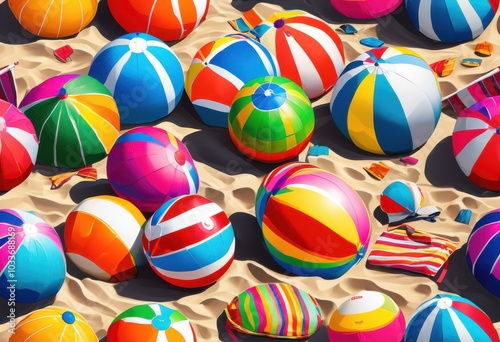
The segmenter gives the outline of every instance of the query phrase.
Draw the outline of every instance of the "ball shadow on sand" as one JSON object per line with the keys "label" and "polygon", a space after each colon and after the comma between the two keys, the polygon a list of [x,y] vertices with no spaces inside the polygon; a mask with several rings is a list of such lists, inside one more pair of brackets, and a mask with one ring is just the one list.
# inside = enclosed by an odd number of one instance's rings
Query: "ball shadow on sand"
{"label": "ball shadow on sand", "polygon": [[96,196],[107,195],[112,196],[116,196],[116,195],[107,179],[102,178],[95,181],[81,181],[72,187],[69,192],[70,198],[77,204],[88,198]]}
{"label": "ball shadow on sand", "polygon": [[[0,43],[11,44],[27,44],[32,43],[42,38],[29,32],[21,26],[14,15],[10,9],[8,5],[8,1],[4,1],[4,2],[0,4]],[[15,60],[15,55],[11,57]]]}

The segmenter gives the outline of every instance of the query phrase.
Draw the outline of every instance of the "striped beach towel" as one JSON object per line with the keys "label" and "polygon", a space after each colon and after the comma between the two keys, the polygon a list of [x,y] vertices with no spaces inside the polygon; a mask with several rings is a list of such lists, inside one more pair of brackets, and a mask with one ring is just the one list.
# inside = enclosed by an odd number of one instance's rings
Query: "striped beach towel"
{"label": "striped beach towel", "polygon": [[367,259],[368,264],[375,266],[389,267],[422,274],[433,277],[445,263],[453,252],[457,249],[457,245],[448,239],[431,234],[421,230],[418,230],[408,225],[401,225],[390,230],[383,232],[376,241]]}

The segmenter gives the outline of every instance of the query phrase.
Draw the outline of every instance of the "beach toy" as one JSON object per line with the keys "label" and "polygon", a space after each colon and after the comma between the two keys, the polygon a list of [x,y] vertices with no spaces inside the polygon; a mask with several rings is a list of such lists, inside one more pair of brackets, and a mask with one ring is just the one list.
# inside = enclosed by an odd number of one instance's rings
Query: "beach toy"
{"label": "beach toy", "polygon": [[437,77],[427,63],[417,54],[409,49],[398,47],[385,47],[368,50],[347,65],[334,87],[330,104],[333,120],[343,135],[361,149],[375,154],[388,155],[406,153],[421,147],[433,133],[441,114],[441,95]]}
{"label": "beach toy", "polygon": [[382,341],[386,340],[397,341],[401,341],[405,332],[406,323],[404,315],[392,298],[385,294],[377,291],[368,291],[364,290],[355,294],[344,302],[333,312],[328,325],[328,334],[330,342],[350,342],[373,341]]}
{"label": "beach toy", "polygon": [[17,209],[0,209],[0,295],[15,305],[16,302],[23,303],[33,303],[56,295],[62,286],[66,275],[66,263],[61,241],[55,229],[33,213]]}
{"label": "beach toy", "polygon": [[372,19],[381,17],[389,14],[398,8],[403,2],[403,0],[330,0],[331,3],[338,12],[347,17],[357,19]]}
{"label": "beach toy", "polygon": [[117,195],[128,200],[138,207],[142,212],[154,212],[165,202],[174,197],[187,194],[194,194],[198,192],[199,184],[198,174],[193,160],[185,145],[172,134],[158,127],[137,127],[126,132],[118,139],[109,154],[106,167],[108,179],[113,189]]}
{"label": "beach toy", "polygon": [[22,183],[30,174],[35,164],[38,151],[38,139],[32,123],[27,117],[12,104],[0,99],[0,191],[8,191]]}
{"label": "beach toy", "polygon": [[251,38],[241,35],[229,35],[207,43],[199,49],[193,58],[186,75],[185,90],[196,111],[205,124],[212,126],[228,127],[228,115],[232,101],[239,90],[243,87],[245,83],[255,78],[265,76],[279,76],[279,67],[275,58],[262,44]]}
{"label": "beach toy", "polygon": [[493,96],[481,100],[470,107],[463,110],[457,117],[452,135],[452,143],[454,156],[462,172],[474,183],[482,188],[494,191],[500,191],[500,162],[496,158],[492,158],[497,152],[500,147],[500,96]]}
{"label": "beach toy", "polygon": [[249,288],[234,298],[225,309],[228,325],[232,329],[247,334],[289,339],[303,339],[310,336],[319,329],[322,323],[321,314],[316,300],[306,292],[292,285],[284,283],[271,283],[267,284],[259,284]]}
{"label": "beach toy", "polygon": [[60,341],[87,342],[99,342],[98,338],[83,316],[74,311],[54,306],[51,306],[33,311],[17,323],[14,333],[10,335],[9,342],[37,342]]}
{"label": "beach toy", "polygon": [[371,230],[370,218],[363,202],[359,196],[352,188],[339,178],[327,171],[308,163],[290,162],[276,168],[264,178],[257,192],[255,207],[257,220],[262,229],[265,244],[275,261],[288,271],[301,276],[318,276],[327,279],[339,278],[364,257],[370,240]]}
{"label": "beach toy", "polygon": [[205,18],[209,9],[210,0],[158,0],[154,1],[132,0],[108,0],[108,4],[110,12],[119,25],[128,32],[141,32],[150,34],[164,41],[176,41],[185,37],[195,29]]}
{"label": "beach toy", "polygon": [[66,220],[64,230],[64,242],[67,256],[82,271],[100,280],[115,282],[121,282],[135,277],[137,273],[146,263],[140,244],[142,233],[142,226],[146,220],[142,213],[132,204],[126,200],[113,196],[102,195],[87,198],[78,204],[69,214]]}
{"label": "beach toy", "polygon": [[8,4],[12,12],[22,27],[32,34],[47,38],[61,38],[70,36],[78,33],[82,30],[92,21],[96,14],[98,6],[98,0],[54,0],[50,1],[40,0],[8,0]]}
{"label": "beach toy", "polygon": [[62,74],[50,78],[31,89],[20,103],[19,108],[32,121],[39,139],[39,146],[38,161],[57,167],[79,168],[99,161],[105,158],[118,136],[120,128],[119,116],[116,104],[109,91],[102,83],[87,75],[71,74]]}
{"label": "beach toy", "polygon": [[404,339],[405,342],[436,342],[459,341],[467,341],[496,342],[500,341],[498,334],[490,318],[475,304],[471,301],[458,295],[443,293],[435,296],[419,305],[411,317],[406,329]]}
{"label": "beach toy", "polygon": [[474,226],[469,236],[467,245],[466,254],[467,264],[473,275],[485,288],[496,296],[500,298],[500,265],[498,261],[500,257],[500,209],[496,209],[489,212],[480,218]]}
{"label": "beach toy", "polygon": [[103,83],[111,92],[117,104],[120,115],[120,123],[125,124],[141,124],[157,120],[168,115],[179,102],[184,90],[184,74],[180,61],[171,48],[159,39],[145,33],[130,33],[113,40],[100,49],[93,59],[88,74]]}
{"label": "beach toy", "polygon": [[176,197],[164,203],[146,223],[142,240],[143,250],[150,265],[161,278],[174,285],[187,288],[201,287],[214,283],[226,272],[231,265],[234,257],[235,245],[235,239],[232,225],[222,208],[215,203],[200,195],[193,194]]}
{"label": "beach toy", "polygon": [[387,214],[390,223],[398,222],[408,218],[420,218],[435,222],[435,217],[439,215],[440,211],[434,206],[423,206],[424,202],[424,197],[420,188],[413,182],[402,180],[396,180],[391,182],[388,186],[384,188],[380,197],[380,209]]}
{"label": "beach toy", "polygon": [[234,99],[229,114],[229,133],[232,141],[242,153],[256,160],[271,163],[284,161],[295,157],[306,147],[310,140],[313,132],[315,120],[314,113],[311,103],[304,91],[295,83],[286,78],[277,76],[266,76],[250,80],[239,90]]}
{"label": "beach toy", "polygon": [[487,27],[493,19],[498,8],[499,0],[405,0],[406,9],[413,25],[424,35],[433,40],[445,43],[456,43],[469,41],[474,39],[480,35]]}
{"label": "beach toy", "polygon": [[107,342],[132,342],[143,341],[194,342],[197,340],[193,327],[187,318],[180,312],[158,303],[136,305],[119,314],[112,322],[107,331]]}

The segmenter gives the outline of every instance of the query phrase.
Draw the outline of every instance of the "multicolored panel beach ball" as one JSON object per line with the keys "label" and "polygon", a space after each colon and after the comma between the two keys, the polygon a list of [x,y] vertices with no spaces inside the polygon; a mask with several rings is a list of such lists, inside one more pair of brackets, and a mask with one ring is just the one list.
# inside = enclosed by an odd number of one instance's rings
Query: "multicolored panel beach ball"
{"label": "multicolored panel beach ball", "polygon": [[66,275],[66,262],[61,241],[55,229],[33,213],[17,209],[1,209],[0,214],[0,295],[8,300],[21,303],[33,303],[56,295],[62,286]]}
{"label": "multicolored panel beach ball", "polygon": [[38,151],[38,139],[32,123],[27,117],[12,104],[0,99],[0,191],[8,191],[22,183],[30,174],[35,164]]}
{"label": "multicolored panel beach ball", "polygon": [[142,32],[150,34],[164,41],[176,41],[185,37],[195,29],[205,18],[209,9],[209,0],[126,0],[108,0],[108,4],[110,12],[119,25],[128,32]]}
{"label": "multicolored panel beach ball", "polygon": [[165,202],[177,196],[197,193],[199,186],[199,177],[193,160],[186,146],[171,133],[157,127],[137,127],[126,132],[118,139],[109,154],[106,167],[108,179],[113,189],[117,195],[128,200],[138,207],[143,212],[154,212]]}
{"label": "multicolored panel beach ball", "polygon": [[369,243],[371,234],[371,223],[366,207],[357,193],[341,179],[327,171],[308,163],[291,162],[276,168],[264,178],[257,192],[255,208],[257,220],[262,229],[265,244],[275,261],[288,271],[301,276],[318,276],[327,279],[339,278],[363,258]]}
{"label": "multicolored panel beach ball", "polygon": [[349,342],[372,341],[382,341],[386,340],[395,341],[402,341],[405,332],[406,324],[404,314],[392,298],[385,294],[377,291],[368,291],[364,290],[355,294],[343,303],[333,312],[328,325],[328,334],[330,342]]}
{"label": "multicolored panel beach ball", "polygon": [[239,90],[234,99],[229,114],[229,133],[232,141],[242,153],[256,160],[271,163],[284,161],[297,156],[308,144],[313,133],[315,120],[313,108],[306,94],[297,84],[286,78],[278,76],[264,76],[248,82]]}
{"label": "multicolored panel beach ball", "polygon": [[252,30],[259,40],[270,52],[276,56],[281,72],[281,76],[288,78],[298,84],[305,92],[309,98],[317,98],[330,90],[337,80],[345,65],[345,59],[343,45],[341,39],[327,22],[307,12],[300,10],[290,10],[275,13]]}
{"label": "multicolored panel beach ball", "polygon": [[73,74],[61,74],[47,79],[30,90],[20,103],[19,108],[32,121],[39,139],[39,145],[38,160],[46,164],[57,167],[78,168],[89,165],[105,158],[118,137],[120,129],[120,120],[117,105],[110,92],[101,82],[87,75]]}
{"label": "multicolored panel beach ball", "polygon": [[454,156],[462,172],[474,183],[482,188],[494,191],[500,191],[500,161],[496,158],[492,158],[492,155],[496,155],[500,145],[500,95],[483,99],[466,109],[460,112],[457,118],[452,135],[452,143]]}
{"label": "multicolored panel beach ball", "polygon": [[233,100],[238,91],[248,82],[255,78],[265,76],[279,76],[279,69],[277,59],[264,46],[257,41],[244,35],[229,35],[210,42],[201,47],[194,56],[186,75],[185,90],[196,111],[206,125],[228,128],[228,114]]}
{"label": "multicolored panel beach ball", "polygon": [[36,310],[30,313],[17,324],[15,329],[15,333],[10,336],[9,342],[24,342],[28,341],[33,342],[63,341],[84,342],[97,342],[100,340],[82,315],[74,311],[54,306],[50,306],[45,308]]}
{"label": "multicolored panel beach ball", "polygon": [[362,54],[347,65],[334,87],[330,104],[330,109],[335,123],[344,136],[353,142],[357,147],[372,153],[386,155],[406,153],[421,147],[433,133],[441,114],[441,92],[436,76],[428,64],[417,54],[409,49],[398,47],[384,47],[369,50]]}
{"label": "multicolored panel beach ball", "polygon": [[108,329],[106,338],[108,342],[135,342],[139,341],[176,342],[194,342],[197,340],[193,327],[187,318],[183,314],[178,311],[157,303],[132,306],[117,316],[112,322]]}
{"label": "multicolored panel beach ball", "polygon": [[497,262],[500,258],[500,209],[496,209],[489,212],[480,218],[474,226],[469,236],[466,251],[466,257],[468,266],[476,279],[488,290],[496,296],[500,297],[500,263]]}
{"label": "multicolored panel beach ball", "polygon": [[128,280],[136,276],[138,271],[147,263],[141,248],[142,226],[146,220],[142,213],[132,204],[126,200],[113,196],[102,195],[88,198],[79,203],[68,215],[64,229],[64,242],[67,256],[82,271],[100,280],[115,282]]}
{"label": "multicolored panel beach ball", "polygon": [[292,285],[284,283],[270,283],[266,284],[259,284],[249,288],[237,296],[227,305],[225,312],[230,328],[245,334],[265,336],[274,338],[295,339],[302,339],[307,338],[317,331],[322,323],[321,314],[316,300],[306,292]]}
{"label": "multicolored panel beach ball", "polygon": [[459,342],[472,341],[497,342],[500,341],[498,334],[490,318],[475,304],[469,300],[457,295],[442,293],[422,303],[416,310],[410,319],[405,332],[404,342],[440,342],[455,341]]}
{"label": "multicolored panel beach ball", "polygon": [[433,40],[445,43],[456,43],[469,41],[474,39],[480,35],[487,27],[493,19],[498,9],[499,4],[499,0],[405,0],[405,5],[411,21],[422,34]]}
{"label": "multicolored panel beach ball", "polygon": [[355,0],[357,1],[349,0],[330,0],[333,6],[338,12],[347,17],[357,19],[369,19],[378,18],[389,14],[398,8],[403,2],[403,0]]}
{"label": "multicolored panel beach ball", "polygon": [[158,38],[145,33],[130,33],[113,40],[100,49],[93,59],[90,66],[89,75],[100,81],[109,89],[117,104],[120,115],[120,123],[125,124],[139,124],[151,122],[162,118],[170,114],[179,102],[184,90],[184,73],[179,59],[170,47]]}
{"label": "multicolored panel beach ball", "polygon": [[409,181],[397,180],[390,183],[382,192],[380,199],[380,209],[387,214],[390,223],[400,221],[412,216],[416,216],[419,209],[424,205],[424,197],[422,192],[418,185]]}
{"label": "multicolored panel beach ball", "polygon": [[143,248],[146,257],[154,271],[164,280],[179,287],[192,288],[206,286],[215,282],[226,272],[233,262],[235,249],[235,239],[232,225],[223,209],[215,203],[200,195],[194,194],[176,197],[164,203],[146,223],[142,240]]}

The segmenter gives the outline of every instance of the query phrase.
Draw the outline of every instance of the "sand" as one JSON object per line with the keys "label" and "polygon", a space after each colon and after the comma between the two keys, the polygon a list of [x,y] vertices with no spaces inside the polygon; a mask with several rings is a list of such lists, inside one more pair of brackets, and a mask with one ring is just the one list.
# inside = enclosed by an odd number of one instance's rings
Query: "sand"
{"label": "sand", "polygon": [[[67,274],[63,287],[56,296],[40,303],[25,305],[17,304],[17,321],[33,310],[48,305],[64,307],[81,313],[101,340],[105,340],[107,328],[116,315],[136,304],[158,302],[179,310],[190,320],[200,341],[230,341],[224,327],[223,310],[231,299],[252,285],[268,282],[287,282],[303,289],[317,299],[324,322],[323,327],[309,341],[326,341],[326,325],[334,309],[357,291],[374,290],[386,293],[399,305],[408,321],[419,304],[439,293],[448,292],[459,294],[475,302],[489,315],[500,333],[500,299],[486,291],[474,278],[467,268],[465,260],[465,244],[475,222],[488,211],[500,207],[498,193],[483,190],[469,181],[460,170],[452,154],[451,139],[456,115],[447,109],[442,114],[436,129],[427,143],[412,155],[420,160],[415,166],[405,166],[398,157],[376,156],[362,152],[344,139],[336,128],[329,112],[330,92],[313,102],[316,116],[316,129],[310,145],[317,144],[329,147],[329,156],[308,157],[305,150],[298,158],[330,171],[347,182],[359,193],[372,217],[372,235],[369,250],[378,236],[387,228],[386,220],[380,212],[379,201],[382,190],[393,180],[402,179],[417,183],[425,195],[425,205],[436,205],[442,212],[435,223],[424,221],[411,222],[413,226],[448,238],[456,242],[460,248],[451,256],[448,273],[441,284],[427,277],[367,268],[366,258],[337,280],[326,280],[316,277],[298,277],[284,271],[273,261],[265,247],[254,214],[254,203],[256,191],[264,175],[277,166],[254,162],[241,155],[232,144],[225,129],[209,127],[202,123],[186,96],[172,114],[155,125],[171,132],[184,142],[194,158],[201,180],[199,193],[221,206],[230,218],[236,234],[236,257],[227,273],[213,285],[202,289],[187,290],[169,285],[148,268],[132,280],[117,284],[94,280],[80,271],[68,260]],[[430,41],[413,28],[403,6],[387,17],[376,20],[350,20],[335,12],[328,0],[302,1],[248,1],[212,0],[206,20],[184,40],[170,45],[180,59],[184,70],[188,70],[192,57],[201,46],[212,40],[234,32],[226,21],[236,18],[256,4],[261,13],[269,14],[282,9],[301,8],[323,18],[335,29],[342,23],[351,23],[359,30],[357,35],[339,33],[344,45],[347,63],[368,49],[359,43],[359,39],[368,36],[377,36],[389,46],[405,46],[420,54],[428,63],[451,57],[474,57],[475,43],[486,40],[492,42],[495,48],[494,56],[484,58],[481,67],[467,69],[458,63],[450,76],[439,79],[443,96],[450,94],[498,65],[500,23],[497,16],[482,35],[473,41],[461,44],[443,44]],[[18,25],[5,2],[0,2],[0,65],[11,64],[15,59],[20,62],[15,71],[19,100],[30,89],[47,78],[63,73],[87,73],[91,61],[96,52],[109,41],[125,33],[113,20],[104,0],[100,2],[98,13],[91,25],[72,38],[60,39],[41,39],[26,32]],[[54,168],[37,166],[25,182],[0,197],[0,207],[33,210],[61,233],[67,216],[77,203],[90,196],[114,193],[105,177],[106,159],[94,164],[98,172],[98,181],[88,181],[76,176],[58,190],[50,190],[49,176],[61,171]],[[386,177],[379,181],[367,174],[362,168],[381,160],[391,168]],[[67,64],[54,59],[53,50],[69,43],[75,51]],[[0,341],[7,341],[6,300],[0,299]],[[472,219],[469,225],[453,221],[461,208],[472,209]]]}

